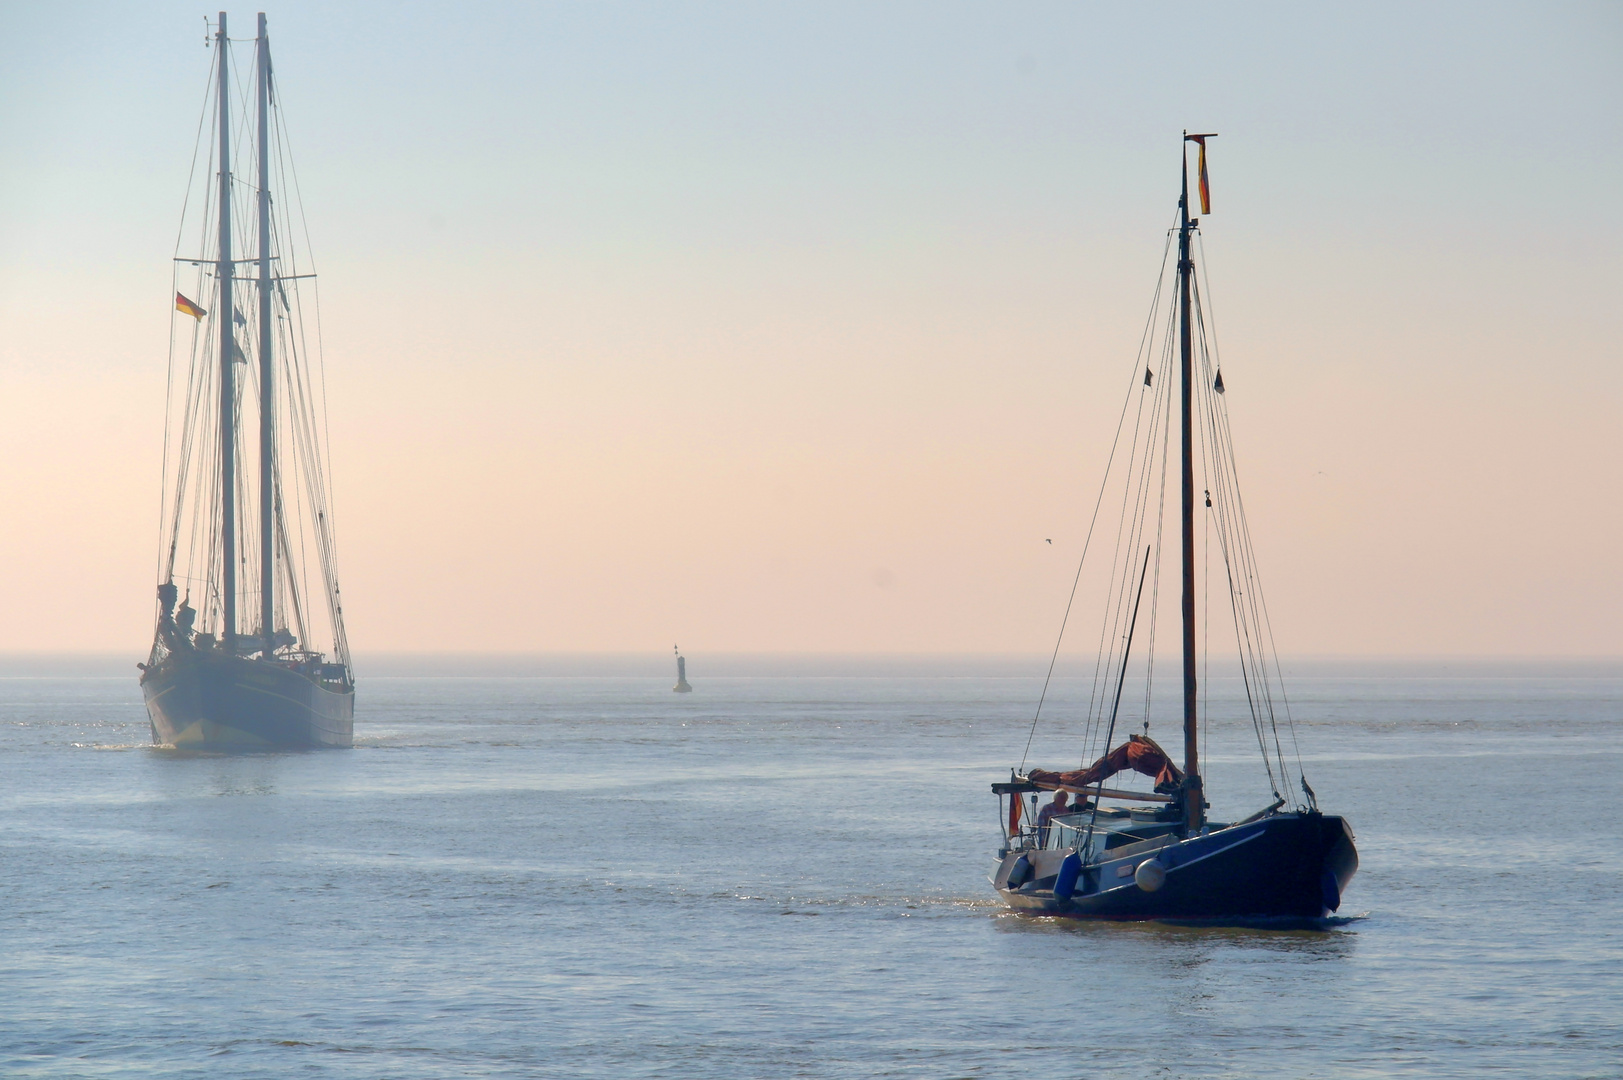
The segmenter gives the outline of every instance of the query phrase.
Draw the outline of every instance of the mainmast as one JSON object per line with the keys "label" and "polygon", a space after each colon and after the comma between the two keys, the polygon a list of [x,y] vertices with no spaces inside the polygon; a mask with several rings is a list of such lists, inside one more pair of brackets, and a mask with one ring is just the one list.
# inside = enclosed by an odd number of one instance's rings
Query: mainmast
{"label": "mainmast", "polygon": [[219,328],[220,396],[220,472],[222,519],[222,539],[223,645],[232,652],[236,634],[236,596],[235,413],[234,365],[235,357],[233,282],[234,265],[231,242],[232,181],[230,164],[229,81],[229,40],[227,34],[227,13],[220,11],[216,39],[218,54],[219,184],[219,231],[217,273],[219,284],[219,304],[215,315]]}
{"label": "mainmast", "polygon": [[1181,502],[1184,771],[1186,776],[1184,793],[1186,829],[1194,833],[1204,824],[1204,799],[1199,771],[1195,629],[1194,535],[1193,523],[1194,495],[1192,452],[1192,351],[1191,296],[1193,265],[1190,253],[1190,239],[1193,225],[1189,213],[1186,137],[1183,149],[1178,268],[1180,319],[1181,421]]}
{"label": "mainmast", "polygon": [[259,182],[258,187],[258,282],[260,417],[259,478],[260,510],[260,612],[264,654],[268,657],[274,649],[275,622],[273,616],[274,558],[273,535],[274,509],[274,377],[272,347],[272,287],[270,246],[271,214],[268,161],[270,88],[270,61],[265,13],[258,13],[257,60]]}

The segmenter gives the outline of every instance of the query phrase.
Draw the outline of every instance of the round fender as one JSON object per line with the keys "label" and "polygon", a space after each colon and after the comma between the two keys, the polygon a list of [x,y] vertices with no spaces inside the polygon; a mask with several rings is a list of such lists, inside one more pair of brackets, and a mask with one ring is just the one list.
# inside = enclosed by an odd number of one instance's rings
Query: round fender
{"label": "round fender", "polygon": [[1004,886],[1009,889],[1017,889],[1029,880],[1032,872],[1032,866],[1030,860],[1022,854],[1011,868]]}
{"label": "round fender", "polygon": [[1134,875],[1135,884],[1143,891],[1152,893],[1160,889],[1165,882],[1166,874],[1165,867],[1155,859],[1151,859],[1139,864]]}
{"label": "round fender", "polygon": [[1083,864],[1080,855],[1073,851],[1062,860],[1053,890],[1055,897],[1062,900],[1068,899],[1074,894]]}

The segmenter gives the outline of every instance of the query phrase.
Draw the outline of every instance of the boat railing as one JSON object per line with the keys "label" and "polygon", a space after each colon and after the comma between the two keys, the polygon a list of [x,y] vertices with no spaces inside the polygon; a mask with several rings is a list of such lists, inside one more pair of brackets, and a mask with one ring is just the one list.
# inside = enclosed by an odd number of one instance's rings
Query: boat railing
{"label": "boat railing", "polygon": [[1071,822],[1055,819],[1044,825],[1029,824],[1022,827],[1017,834],[1011,836],[1008,845],[1009,850],[1059,850],[1080,846],[1089,834],[1089,814],[1076,815],[1078,820]]}

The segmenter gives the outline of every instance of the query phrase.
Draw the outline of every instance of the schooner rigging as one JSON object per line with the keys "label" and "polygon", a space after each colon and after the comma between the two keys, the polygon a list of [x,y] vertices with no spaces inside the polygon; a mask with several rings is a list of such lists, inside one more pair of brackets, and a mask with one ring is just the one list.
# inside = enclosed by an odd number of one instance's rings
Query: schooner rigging
{"label": "schooner rigging", "polygon": [[[213,63],[176,256],[166,421],[157,626],[142,682],[157,742],[204,748],[347,746],[352,743],[353,685],[337,572],[327,461],[327,415],[313,264],[262,12],[252,44],[251,84],[241,80],[231,40],[223,11],[213,33]],[[238,256],[239,238],[251,238],[252,247]],[[233,169],[244,158],[252,170]]]}

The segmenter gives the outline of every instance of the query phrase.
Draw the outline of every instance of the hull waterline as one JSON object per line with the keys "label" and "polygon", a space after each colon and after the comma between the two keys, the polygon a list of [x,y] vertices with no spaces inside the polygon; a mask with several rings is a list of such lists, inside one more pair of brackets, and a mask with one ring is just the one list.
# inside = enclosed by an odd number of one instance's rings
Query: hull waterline
{"label": "hull waterline", "polygon": [[326,684],[291,666],[250,658],[200,654],[175,654],[146,672],[141,682],[155,743],[188,750],[239,751],[329,748],[347,748],[353,746],[353,688]]}
{"label": "hull waterline", "polygon": [[[1165,837],[1104,852],[1101,858],[1078,869],[1081,858],[1071,849],[1008,852],[998,861],[992,881],[1009,907],[1025,913],[1088,919],[1222,921],[1321,919],[1334,913],[1359,864],[1351,828],[1343,818],[1313,813],[1285,813],[1183,839]],[[1141,874],[1141,865],[1156,863]],[[1064,863],[1073,860],[1069,875]]]}

